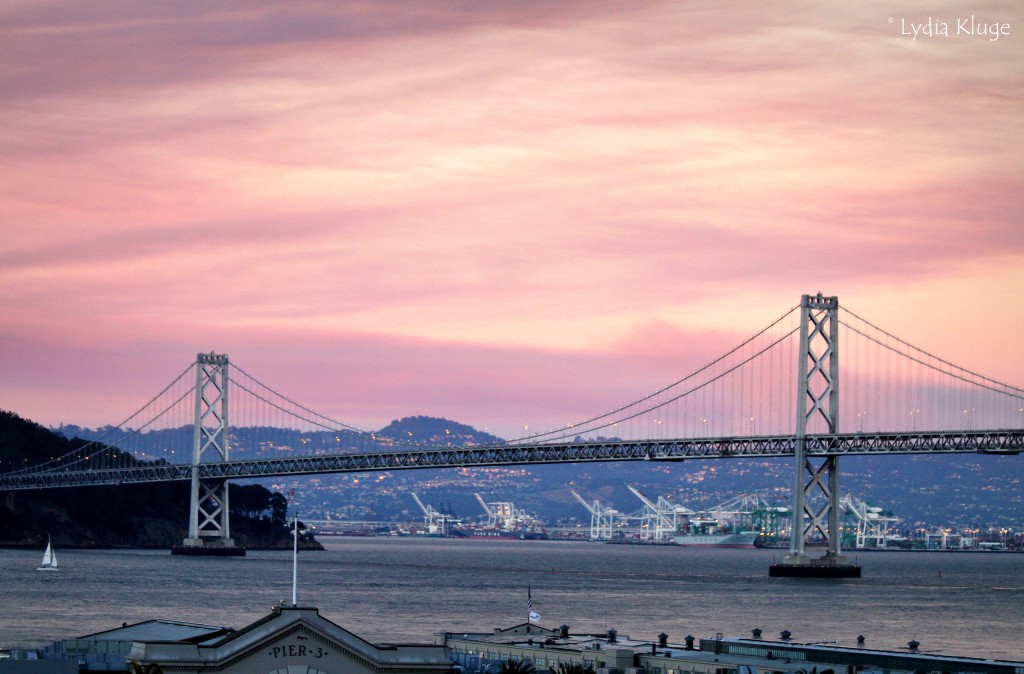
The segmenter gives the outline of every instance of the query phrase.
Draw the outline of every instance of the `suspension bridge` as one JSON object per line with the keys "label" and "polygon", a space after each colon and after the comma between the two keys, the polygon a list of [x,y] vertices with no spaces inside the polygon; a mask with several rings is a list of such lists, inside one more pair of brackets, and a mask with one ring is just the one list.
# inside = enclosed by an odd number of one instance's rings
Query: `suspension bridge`
{"label": "suspension bridge", "polygon": [[[99,438],[66,455],[35,465],[18,466],[0,475],[0,491],[173,481],[191,482],[188,537],[174,550],[189,554],[243,554],[231,540],[227,484],[233,479],[328,473],[614,461],[664,461],[785,457],[793,459],[793,514],[802,513],[802,535],[795,531],[785,563],[772,566],[771,575],[859,576],[859,570],[840,551],[839,458],[849,455],[888,454],[1018,454],[1024,447],[1024,389],[964,368],[903,340],[820,294],[806,296],[778,319],[707,364],[668,385],[620,407],[559,428],[490,444],[468,446],[420,444],[378,435],[329,418],[277,392],[219,353],[202,354],[142,408]],[[825,547],[822,557],[811,556],[808,547]]]}

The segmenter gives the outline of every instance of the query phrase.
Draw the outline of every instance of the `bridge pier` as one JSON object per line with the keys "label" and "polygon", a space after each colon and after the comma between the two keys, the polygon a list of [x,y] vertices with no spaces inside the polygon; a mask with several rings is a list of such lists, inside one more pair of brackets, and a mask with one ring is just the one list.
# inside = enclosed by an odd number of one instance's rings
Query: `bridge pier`
{"label": "bridge pier", "polygon": [[[793,495],[791,548],[783,563],[769,566],[769,577],[860,578],[860,567],[853,564],[841,554],[838,455],[828,456],[816,466],[806,455],[806,439],[809,423],[824,427],[823,432],[834,434],[838,432],[838,305],[838,297],[802,296],[795,453],[795,474]],[[822,540],[827,548],[824,555],[816,559],[805,553],[809,539],[814,545]]]}
{"label": "bridge pier", "polygon": [[229,361],[227,355],[211,353],[197,354],[195,414],[190,507],[189,531],[181,546],[173,546],[171,552],[175,555],[204,556],[245,556],[245,548],[236,546],[230,534],[228,481],[223,479],[200,479],[200,467],[206,457],[213,461],[227,461],[229,457],[228,418],[228,371]]}

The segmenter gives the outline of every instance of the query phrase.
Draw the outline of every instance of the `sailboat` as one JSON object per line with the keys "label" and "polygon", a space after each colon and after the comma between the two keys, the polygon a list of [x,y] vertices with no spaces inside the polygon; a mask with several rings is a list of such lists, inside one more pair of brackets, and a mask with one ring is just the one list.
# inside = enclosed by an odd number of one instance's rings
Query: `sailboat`
{"label": "sailboat", "polygon": [[37,568],[37,571],[58,571],[58,564],[55,552],[54,551],[49,536],[48,537],[48,542],[42,561],[41,566]]}

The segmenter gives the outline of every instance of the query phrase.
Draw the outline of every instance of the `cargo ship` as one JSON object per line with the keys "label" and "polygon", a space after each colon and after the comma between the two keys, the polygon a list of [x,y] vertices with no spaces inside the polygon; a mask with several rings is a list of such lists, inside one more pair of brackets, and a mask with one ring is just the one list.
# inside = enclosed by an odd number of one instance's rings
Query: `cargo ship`
{"label": "cargo ship", "polygon": [[495,540],[550,540],[547,532],[540,523],[510,502],[486,502],[480,494],[474,494],[487,516],[487,524],[454,526],[449,531],[450,537]]}
{"label": "cargo ship", "polygon": [[687,547],[743,548],[755,548],[755,541],[758,535],[756,532],[742,532],[738,533],[718,534],[687,534],[674,536],[673,540],[676,545]]}
{"label": "cargo ship", "polygon": [[758,533],[753,531],[736,530],[728,524],[724,524],[717,519],[711,518],[695,518],[680,527],[673,539],[676,545],[688,547],[743,548],[747,549],[754,548]]}
{"label": "cargo ship", "polygon": [[463,538],[497,540],[548,540],[549,536],[544,528],[536,527],[528,527],[507,529],[482,526],[478,527],[450,528],[448,535],[454,538]]}

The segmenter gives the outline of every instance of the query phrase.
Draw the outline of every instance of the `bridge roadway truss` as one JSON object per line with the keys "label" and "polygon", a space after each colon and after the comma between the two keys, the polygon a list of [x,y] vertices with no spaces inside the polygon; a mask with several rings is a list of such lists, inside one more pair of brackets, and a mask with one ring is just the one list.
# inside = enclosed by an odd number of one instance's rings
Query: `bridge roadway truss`
{"label": "bridge roadway truss", "polygon": [[[13,491],[49,488],[192,480],[194,468],[200,480],[222,480],[312,474],[389,471],[412,469],[525,465],[622,461],[681,461],[690,460],[795,457],[797,439],[794,435],[663,440],[574,442],[562,443],[457,447],[251,460],[232,460],[204,463],[197,466],[159,463],[136,467],[81,471],[57,471],[0,475],[0,490]],[[1024,450],[1024,429],[1009,430],[980,430],[930,433],[914,432],[836,434],[809,435],[803,438],[805,457],[819,457],[892,454],[1017,454]]]}

